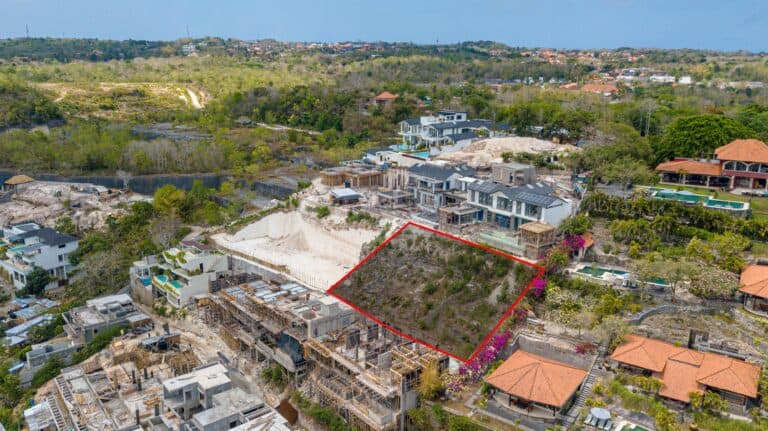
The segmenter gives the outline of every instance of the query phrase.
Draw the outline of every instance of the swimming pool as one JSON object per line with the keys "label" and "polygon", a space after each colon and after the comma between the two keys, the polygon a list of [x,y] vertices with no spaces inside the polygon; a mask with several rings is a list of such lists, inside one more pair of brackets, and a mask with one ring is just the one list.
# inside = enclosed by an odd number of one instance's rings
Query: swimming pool
{"label": "swimming pool", "polygon": [[669,190],[662,190],[654,192],[653,197],[661,199],[674,200],[689,204],[696,204],[711,199],[707,196],[694,194],[686,191],[680,191],[680,192]]}
{"label": "swimming pool", "polygon": [[417,152],[409,153],[409,155],[426,160],[429,158],[430,154],[430,152],[428,151],[423,151],[421,152]]}
{"label": "swimming pool", "polygon": [[589,266],[585,266],[575,271],[577,272],[591,277],[600,278],[607,274],[611,274],[623,277],[629,274],[629,272],[623,270],[598,267]]}
{"label": "swimming pool", "polygon": [[735,210],[744,210],[748,207],[748,203],[744,202],[730,201],[713,199],[709,198],[704,204],[704,206],[708,207],[724,209]]}

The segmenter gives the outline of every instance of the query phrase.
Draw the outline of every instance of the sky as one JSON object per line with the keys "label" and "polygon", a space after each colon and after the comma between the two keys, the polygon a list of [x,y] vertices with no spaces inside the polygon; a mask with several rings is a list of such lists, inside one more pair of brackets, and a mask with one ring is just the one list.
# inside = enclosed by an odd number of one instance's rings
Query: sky
{"label": "sky", "polygon": [[286,41],[390,41],[422,43],[449,43],[470,40],[493,40],[513,46],[567,48],[612,48],[621,47],[690,48],[728,50],[768,51],[768,1],[762,0],[373,0],[95,0],[0,0],[0,38],[24,37],[27,24],[32,37],[94,37],[104,39],[173,40],[189,35],[193,37],[215,36],[248,40],[270,38]]}

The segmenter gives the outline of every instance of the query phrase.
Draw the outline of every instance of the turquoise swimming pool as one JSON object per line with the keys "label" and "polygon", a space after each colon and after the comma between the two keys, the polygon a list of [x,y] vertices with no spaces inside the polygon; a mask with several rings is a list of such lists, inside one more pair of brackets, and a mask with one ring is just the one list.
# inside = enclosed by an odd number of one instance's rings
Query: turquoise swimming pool
{"label": "turquoise swimming pool", "polygon": [[587,275],[592,277],[599,278],[606,274],[612,274],[620,276],[625,276],[629,274],[629,272],[622,270],[606,268],[599,267],[585,266],[576,271],[581,274]]}
{"label": "turquoise swimming pool", "polygon": [[737,210],[743,210],[747,207],[747,203],[743,202],[731,201],[712,199],[709,199],[703,204],[708,207]]}
{"label": "turquoise swimming pool", "polygon": [[428,151],[423,151],[421,152],[417,152],[409,153],[409,155],[426,160],[429,158],[430,154],[430,152]]}
{"label": "turquoise swimming pool", "polygon": [[707,196],[694,194],[689,192],[679,192],[668,190],[661,190],[654,193],[655,198],[679,201],[684,203],[695,204],[708,200],[710,198]]}

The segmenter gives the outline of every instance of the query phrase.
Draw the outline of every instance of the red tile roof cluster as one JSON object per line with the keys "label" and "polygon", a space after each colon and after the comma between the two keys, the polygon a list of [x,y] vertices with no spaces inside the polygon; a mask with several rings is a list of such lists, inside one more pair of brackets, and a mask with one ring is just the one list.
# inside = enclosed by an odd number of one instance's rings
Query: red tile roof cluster
{"label": "red tile roof cluster", "polygon": [[738,161],[762,163],[768,163],[768,145],[761,141],[754,139],[739,139],[715,149],[715,154],[718,160],[725,161]]}
{"label": "red tile roof cluster", "polygon": [[742,286],[739,290],[746,294],[762,298],[768,299],[768,266],[760,265],[746,265],[741,273],[740,282]]}
{"label": "red tile roof cluster", "polygon": [[523,399],[554,407],[563,407],[587,376],[587,371],[581,369],[520,350],[517,350],[498,368],[485,379],[487,383],[507,393]]}
{"label": "red tile roof cluster", "polygon": [[718,176],[722,175],[722,169],[720,164],[699,161],[686,159],[678,159],[662,163],[657,166],[656,171],[677,173],[682,172],[689,174],[693,174],[713,176]]}
{"label": "red tile roof cluster", "polygon": [[754,399],[757,395],[758,383],[761,369],[759,365],[717,354],[701,352],[657,340],[630,334],[625,343],[615,349],[610,358],[620,363],[652,371],[654,376],[662,381],[663,385],[658,395],[688,403],[692,392],[702,392],[708,387],[743,395]]}

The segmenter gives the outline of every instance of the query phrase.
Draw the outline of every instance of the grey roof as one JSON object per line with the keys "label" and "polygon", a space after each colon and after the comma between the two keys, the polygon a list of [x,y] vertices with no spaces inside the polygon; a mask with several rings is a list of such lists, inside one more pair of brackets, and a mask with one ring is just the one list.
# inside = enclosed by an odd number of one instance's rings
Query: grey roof
{"label": "grey roof", "polygon": [[401,123],[404,122],[408,124],[409,125],[420,125],[421,123],[421,122],[420,118],[411,118],[403,120],[402,119]]}
{"label": "grey roof", "polygon": [[70,243],[79,240],[76,237],[56,231],[55,229],[49,228],[42,228],[40,229],[26,232],[9,238],[10,242],[20,241],[29,238],[37,237],[43,243],[49,246],[57,246],[57,245]]}
{"label": "grey roof", "polygon": [[486,181],[473,183],[468,185],[468,190],[471,190],[489,194],[500,192],[511,200],[518,201],[547,208],[557,206],[564,201],[553,195],[553,190],[550,186],[540,183],[530,184],[525,186],[513,187]]}
{"label": "grey roof", "polygon": [[477,137],[477,135],[473,132],[463,132],[465,133],[461,133],[449,135],[445,136],[445,137],[450,139],[455,142],[467,139],[473,139]]}
{"label": "grey roof", "polygon": [[484,127],[488,128],[492,126],[492,122],[488,120],[468,120],[464,121],[449,121],[431,124],[427,127],[432,127],[438,130],[444,129],[457,128],[479,128]]}
{"label": "grey roof", "polygon": [[365,154],[375,155],[381,152],[391,151],[392,150],[388,147],[383,147],[379,148],[374,148],[364,151],[364,155]]}
{"label": "grey roof", "polygon": [[428,178],[444,181],[448,179],[454,174],[458,174],[462,176],[474,176],[475,172],[474,170],[466,166],[450,167],[446,167],[430,164],[418,164],[409,168],[409,172],[412,174]]}

